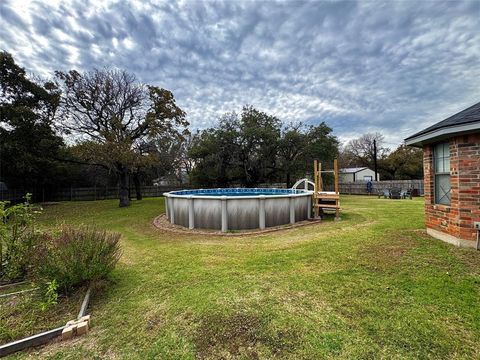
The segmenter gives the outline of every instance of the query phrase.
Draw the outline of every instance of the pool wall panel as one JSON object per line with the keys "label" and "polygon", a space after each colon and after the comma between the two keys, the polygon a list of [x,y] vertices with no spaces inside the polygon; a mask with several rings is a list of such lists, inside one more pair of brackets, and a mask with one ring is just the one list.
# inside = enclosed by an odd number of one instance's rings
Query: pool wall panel
{"label": "pool wall panel", "polygon": [[231,230],[254,229],[259,227],[259,199],[243,199],[240,198],[236,199],[227,199],[228,229]]}
{"label": "pool wall panel", "polygon": [[221,229],[221,199],[194,199],[194,208],[195,228],[214,229]]}

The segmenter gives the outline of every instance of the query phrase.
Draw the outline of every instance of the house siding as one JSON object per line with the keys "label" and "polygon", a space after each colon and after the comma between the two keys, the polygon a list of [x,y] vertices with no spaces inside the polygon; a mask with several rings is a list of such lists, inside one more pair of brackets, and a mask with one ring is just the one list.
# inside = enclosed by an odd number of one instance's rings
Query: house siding
{"label": "house siding", "polygon": [[[375,181],[375,173],[373,170],[369,169],[365,169],[360,171],[356,174],[356,181],[364,181],[364,176],[371,176],[373,181],[374,179]],[[380,181],[380,177],[378,173],[378,181]]]}
{"label": "house siding", "polygon": [[[359,171],[355,173],[344,173],[340,172],[340,178],[341,182],[363,182],[364,180],[364,176],[371,176],[373,181],[374,179],[375,181],[375,172],[372,170],[367,168]],[[378,179],[380,182],[380,177],[378,174]]]}
{"label": "house siding", "polygon": [[340,177],[341,182],[353,182],[354,180],[354,174],[352,173],[342,173],[341,172]]}
{"label": "house siding", "polygon": [[[426,228],[434,230],[432,234],[439,232],[447,235],[452,239],[456,239],[458,245],[475,247],[477,233],[474,227],[474,221],[480,221],[480,133],[468,135],[456,136],[449,139],[451,192],[451,201],[450,206],[435,204],[434,188],[435,180],[433,161],[433,145],[424,145],[424,177],[425,199],[425,212]],[[446,241],[453,242],[448,240],[442,239]]]}

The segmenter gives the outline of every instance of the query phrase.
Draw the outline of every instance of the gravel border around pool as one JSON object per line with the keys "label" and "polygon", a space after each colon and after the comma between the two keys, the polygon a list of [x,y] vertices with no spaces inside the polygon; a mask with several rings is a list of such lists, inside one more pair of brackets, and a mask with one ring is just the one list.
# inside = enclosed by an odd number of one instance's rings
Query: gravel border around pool
{"label": "gravel border around pool", "polygon": [[193,229],[189,229],[180,225],[175,225],[170,223],[165,214],[161,214],[153,220],[153,226],[158,229],[176,233],[179,234],[191,235],[230,236],[244,236],[259,235],[278,231],[291,229],[313,225],[317,225],[321,223],[321,219],[312,219],[306,220],[293,224],[281,225],[283,226],[270,227],[263,230],[256,229],[248,230],[239,230],[228,232],[221,232],[221,230]]}

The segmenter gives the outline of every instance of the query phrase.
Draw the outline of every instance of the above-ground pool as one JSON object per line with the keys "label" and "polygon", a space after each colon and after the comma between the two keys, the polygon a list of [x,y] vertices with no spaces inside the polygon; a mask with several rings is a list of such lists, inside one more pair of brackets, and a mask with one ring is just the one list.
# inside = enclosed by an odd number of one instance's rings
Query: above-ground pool
{"label": "above-ground pool", "polygon": [[165,193],[166,215],[171,223],[190,228],[214,229],[223,231],[234,230],[260,229],[303,221],[311,217],[311,202],[312,192],[305,190],[262,188],[222,188],[220,189],[208,189],[173,191]]}

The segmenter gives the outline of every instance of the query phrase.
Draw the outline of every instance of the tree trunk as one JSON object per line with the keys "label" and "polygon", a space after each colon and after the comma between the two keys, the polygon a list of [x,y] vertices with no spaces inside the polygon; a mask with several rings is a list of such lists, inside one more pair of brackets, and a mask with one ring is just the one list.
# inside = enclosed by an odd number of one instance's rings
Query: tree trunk
{"label": "tree trunk", "polygon": [[286,178],[286,185],[287,189],[291,187],[291,175],[289,171],[287,171]]}
{"label": "tree trunk", "polygon": [[128,169],[126,166],[120,165],[122,166],[119,166],[120,173],[120,177],[119,181],[120,185],[119,194],[119,206],[122,207],[126,207],[130,205],[129,192],[129,178]]}
{"label": "tree trunk", "polygon": [[135,188],[136,194],[136,199],[138,200],[142,200],[141,187],[139,173],[137,172],[136,171],[133,175],[133,180]]}

